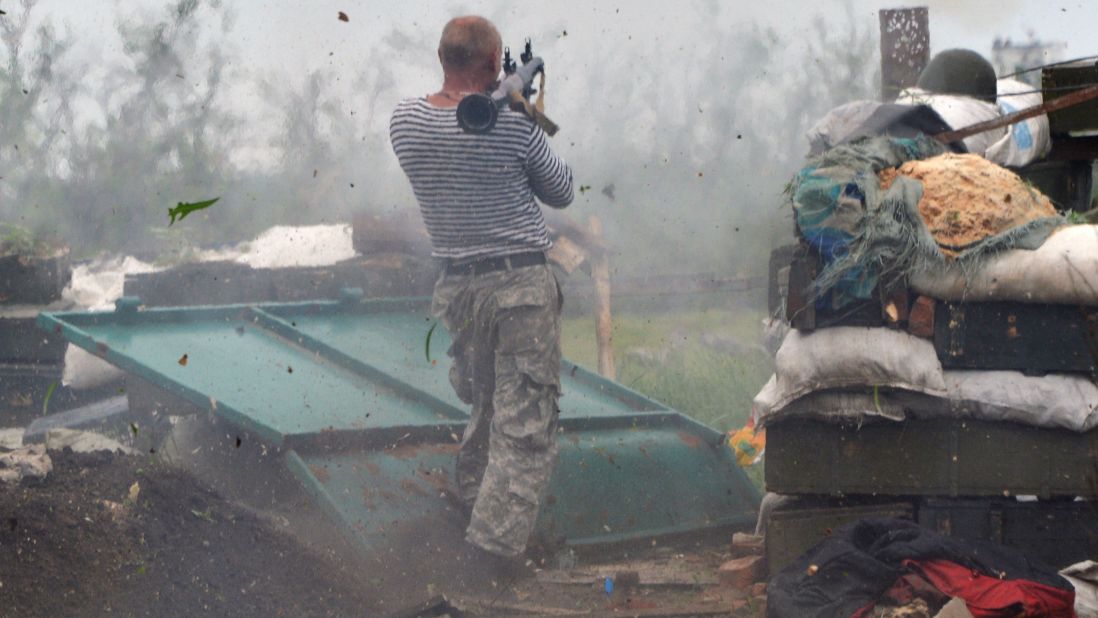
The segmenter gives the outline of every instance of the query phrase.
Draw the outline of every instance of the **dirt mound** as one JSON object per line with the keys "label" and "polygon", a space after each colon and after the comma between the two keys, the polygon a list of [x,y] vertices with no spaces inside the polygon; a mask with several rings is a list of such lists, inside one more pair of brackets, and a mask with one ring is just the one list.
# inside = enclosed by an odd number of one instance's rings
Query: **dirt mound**
{"label": "dirt mound", "polygon": [[897,168],[888,168],[879,173],[882,189],[887,190],[898,174],[922,181],[924,191],[918,207],[932,234],[946,255],[954,255],[970,245],[1035,219],[1054,216],[1056,211],[1049,199],[1015,174],[977,155],[948,153],[925,160],[908,161]]}
{"label": "dirt mound", "polygon": [[0,488],[0,598],[4,598],[0,616],[61,616],[117,614],[128,616],[210,615],[215,616],[360,616],[370,601],[357,578],[274,529],[266,522],[228,502],[184,472],[149,458],[51,451],[55,470],[43,481]]}

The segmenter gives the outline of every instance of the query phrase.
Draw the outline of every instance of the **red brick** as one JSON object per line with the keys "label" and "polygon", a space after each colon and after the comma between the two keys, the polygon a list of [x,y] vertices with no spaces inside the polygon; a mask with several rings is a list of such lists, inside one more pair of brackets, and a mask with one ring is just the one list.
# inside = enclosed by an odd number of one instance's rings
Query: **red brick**
{"label": "red brick", "polygon": [[731,555],[735,558],[753,555],[763,555],[764,537],[752,534],[738,533],[734,533],[732,538],[731,549]]}
{"label": "red brick", "polygon": [[934,331],[934,322],[935,300],[925,296],[919,296],[916,300],[911,309],[908,320],[908,331],[913,335],[920,337],[929,338],[933,337]]}
{"label": "red brick", "polygon": [[718,579],[723,586],[739,589],[748,589],[754,583],[761,578],[763,570],[763,558],[759,556],[746,556],[723,563],[718,570]]}

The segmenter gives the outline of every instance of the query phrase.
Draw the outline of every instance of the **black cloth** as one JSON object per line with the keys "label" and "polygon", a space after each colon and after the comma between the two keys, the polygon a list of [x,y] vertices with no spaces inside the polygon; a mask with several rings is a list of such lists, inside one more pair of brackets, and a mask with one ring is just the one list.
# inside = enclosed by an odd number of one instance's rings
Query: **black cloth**
{"label": "black cloth", "polygon": [[841,528],[778,573],[768,584],[768,617],[791,618],[850,616],[878,599],[904,573],[903,560],[947,560],[1000,579],[1023,579],[1066,590],[1073,590],[1072,586],[1051,567],[1028,558],[1019,551],[998,545],[946,537],[906,520],[879,518],[867,518]]}

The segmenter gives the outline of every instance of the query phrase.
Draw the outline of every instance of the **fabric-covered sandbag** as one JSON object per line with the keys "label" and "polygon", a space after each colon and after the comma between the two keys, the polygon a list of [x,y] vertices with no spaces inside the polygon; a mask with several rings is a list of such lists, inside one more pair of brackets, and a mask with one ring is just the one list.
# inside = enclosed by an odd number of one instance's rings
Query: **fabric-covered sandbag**
{"label": "fabric-covered sandbag", "polygon": [[942,373],[947,388],[944,398],[916,392],[867,387],[812,392],[779,408],[769,403],[781,399],[776,377],[772,378],[756,397],[753,408],[756,423],[762,426],[793,416],[829,421],[861,422],[868,418],[881,418],[896,421],[927,418],[962,418],[990,421],[1009,421],[1036,427],[1065,429],[1082,433],[1098,427],[1098,386],[1084,375],[1059,374],[1031,377],[1015,371],[952,370]]}
{"label": "fabric-covered sandbag", "polygon": [[898,176],[918,180],[924,189],[916,207],[942,255],[954,258],[995,236],[1010,232],[1042,219],[1061,224],[1055,209],[1050,200],[1014,173],[977,155],[946,153],[926,160],[908,161],[898,167],[884,170],[879,174],[882,190],[887,190]]}
{"label": "fabric-covered sandbag", "polygon": [[[998,119],[1002,115],[998,106],[972,97],[960,95],[935,93],[913,87],[901,92],[895,102],[916,105],[927,105],[948,123],[953,130],[962,129],[982,122]],[[1006,135],[1008,129],[1004,127],[967,137],[963,141],[968,152],[983,156],[997,142]]]}
{"label": "fabric-covered sandbag", "polygon": [[943,370],[931,343],[902,331],[881,328],[837,327],[810,332],[790,331],[775,356],[775,372],[753,401],[753,416],[759,427],[792,415],[831,420],[855,420],[873,417],[890,419],[951,417],[995,421],[1011,421],[1033,426],[1085,432],[1098,427],[1098,387],[1088,376],[1076,374],[1052,374],[1031,377],[1017,371]]}
{"label": "fabric-covered sandbag", "polygon": [[[1042,158],[1051,150],[1051,139],[1048,115],[1043,114],[1007,126],[1007,134],[986,149],[984,156],[989,160],[1004,166],[1020,167]],[[1043,101],[1042,93],[1035,90],[1030,84],[1009,78],[997,80],[997,105],[1002,116],[1041,105]]]}
{"label": "fabric-covered sandbag", "polygon": [[[1037,207],[1041,200],[1030,200],[1005,220],[983,227],[988,210],[980,206],[987,193],[976,191],[971,199],[958,199],[942,214],[944,231],[952,231],[953,224],[966,225],[983,233],[967,237],[964,246],[948,246],[944,253],[918,206],[924,202],[924,185],[918,178],[886,173],[890,184],[884,189],[879,174],[887,168],[896,168],[908,162],[930,159],[943,153],[945,147],[929,137],[910,138],[874,137],[838,146],[815,158],[793,178],[788,188],[799,235],[820,255],[824,266],[808,291],[818,306],[839,310],[858,300],[872,298],[880,280],[906,276],[956,263],[963,269],[972,268],[996,253],[1015,248],[1035,249],[1041,245],[1052,231],[1066,223],[1063,218]],[[1012,174],[995,166],[995,170],[1016,180],[1019,195],[1038,194]],[[951,189],[952,183],[927,183],[931,187]],[[978,169],[971,171],[974,186],[983,173]],[[927,204],[950,196],[928,195]],[[965,215],[969,202],[978,218]],[[1015,199],[996,194],[1008,203]],[[984,166],[994,165],[979,159]],[[953,159],[941,158],[945,164]],[[954,172],[952,164],[944,166]]]}
{"label": "fabric-covered sandbag", "polygon": [[[906,262],[917,246],[933,247],[933,241],[920,222],[915,206],[922,192],[918,182],[897,181],[891,190],[899,197],[886,202],[893,207],[886,209],[877,174],[884,169],[897,166],[906,161],[927,158],[944,152],[944,146],[928,137],[910,138],[873,137],[838,146],[810,160],[809,164],[795,175],[788,188],[798,232],[823,260],[824,268],[814,287],[814,295],[830,294],[829,303],[836,310],[859,299],[870,299],[881,275],[894,264]],[[911,207],[894,213],[895,206],[909,203]],[[921,228],[923,237],[916,241]]]}
{"label": "fabric-covered sandbag", "polygon": [[1075,610],[1078,618],[1098,618],[1098,562],[1088,560],[1070,566],[1061,570],[1060,574],[1072,584],[1075,590]]}
{"label": "fabric-covered sandbag", "polygon": [[902,331],[882,328],[854,327],[834,327],[809,333],[791,330],[775,356],[775,373],[772,388],[764,387],[765,405],[771,410],[780,410],[792,402],[813,392],[856,387],[874,387],[907,390],[942,397],[946,394],[943,370],[931,343]]}
{"label": "fabric-covered sandbag", "polygon": [[1098,225],[1073,225],[1059,228],[1036,250],[1007,250],[975,265],[945,264],[910,274],[911,289],[930,297],[950,301],[982,302],[987,301],[1012,301],[1055,304],[1098,305]]}

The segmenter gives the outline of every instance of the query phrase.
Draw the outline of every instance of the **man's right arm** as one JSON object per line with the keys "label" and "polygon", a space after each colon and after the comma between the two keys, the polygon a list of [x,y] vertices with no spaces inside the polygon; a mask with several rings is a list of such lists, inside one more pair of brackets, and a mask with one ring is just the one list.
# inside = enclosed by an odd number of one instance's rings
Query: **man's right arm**
{"label": "man's right arm", "polygon": [[551,151],[545,134],[540,128],[533,126],[526,164],[526,168],[532,188],[537,198],[547,205],[556,208],[567,207],[573,200],[573,178],[571,170],[566,163]]}

